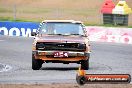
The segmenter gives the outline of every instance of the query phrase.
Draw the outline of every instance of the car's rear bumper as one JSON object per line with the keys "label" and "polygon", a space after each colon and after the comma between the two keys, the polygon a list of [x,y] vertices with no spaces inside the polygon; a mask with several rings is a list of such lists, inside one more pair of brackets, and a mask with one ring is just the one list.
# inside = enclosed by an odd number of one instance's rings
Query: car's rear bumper
{"label": "car's rear bumper", "polygon": [[53,56],[55,54],[53,53],[57,51],[44,51],[34,50],[36,51],[32,51],[32,53],[35,57],[37,59],[41,59],[47,61],[51,61],[49,60],[54,61],[56,60],[57,62],[57,60],[62,61],[79,61],[87,59],[90,57],[90,52],[86,53],[87,52],[80,52],[66,51],[60,51],[63,52],[67,52],[68,53],[68,57],[61,57],[57,58]]}

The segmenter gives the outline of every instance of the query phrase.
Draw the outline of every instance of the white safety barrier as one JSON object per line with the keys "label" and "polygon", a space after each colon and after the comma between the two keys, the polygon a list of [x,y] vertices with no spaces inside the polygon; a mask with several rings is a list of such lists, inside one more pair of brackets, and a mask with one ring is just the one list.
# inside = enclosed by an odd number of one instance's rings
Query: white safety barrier
{"label": "white safety barrier", "polygon": [[90,26],[85,29],[87,29],[87,33],[89,37],[90,41],[94,41],[105,42],[110,42],[119,43],[132,44],[132,28],[120,28],[106,27],[102,27]]}
{"label": "white safety barrier", "polygon": [[[88,36],[89,36],[90,41],[94,41],[105,42],[110,42],[119,43],[132,44],[132,28],[121,28],[105,27],[91,26],[87,26],[86,28]],[[31,32],[33,32],[31,31],[36,32],[37,28],[35,29],[28,28],[24,28],[20,27],[22,28],[13,27],[9,29],[5,27],[0,27],[0,34],[5,35],[14,36],[18,36],[31,37]]]}

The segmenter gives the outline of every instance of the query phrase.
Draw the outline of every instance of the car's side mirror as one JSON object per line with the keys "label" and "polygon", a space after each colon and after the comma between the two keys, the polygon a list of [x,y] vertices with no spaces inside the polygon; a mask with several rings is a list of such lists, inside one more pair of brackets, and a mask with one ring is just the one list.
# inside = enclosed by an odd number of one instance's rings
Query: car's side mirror
{"label": "car's side mirror", "polygon": [[38,34],[35,32],[31,32],[31,36],[36,36]]}

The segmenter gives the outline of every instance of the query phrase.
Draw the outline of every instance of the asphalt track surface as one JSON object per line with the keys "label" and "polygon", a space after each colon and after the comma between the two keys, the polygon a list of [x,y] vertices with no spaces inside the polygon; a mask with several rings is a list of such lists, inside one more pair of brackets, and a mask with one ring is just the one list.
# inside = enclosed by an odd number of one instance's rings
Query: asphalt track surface
{"label": "asphalt track surface", "polygon": [[[15,84],[28,83],[76,83],[75,77],[76,79],[77,70],[80,65],[76,64],[55,64],[51,63],[43,64],[42,68],[40,70],[36,71],[32,70],[31,65],[31,47],[33,40],[33,38],[18,37],[0,36],[0,83],[11,83]],[[90,69],[86,72],[91,74],[93,73],[102,74],[108,74],[112,73],[117,74],[128,74],[132,75],[132,45],[123,44],[107,43],[95,42],[91,42],[91,49],[92,51],[90,61]]]}

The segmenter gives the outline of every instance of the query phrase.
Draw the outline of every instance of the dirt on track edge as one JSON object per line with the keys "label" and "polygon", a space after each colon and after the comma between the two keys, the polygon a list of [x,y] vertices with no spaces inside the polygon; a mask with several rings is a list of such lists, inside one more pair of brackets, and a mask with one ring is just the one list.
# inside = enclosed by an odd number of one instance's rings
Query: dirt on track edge
{"label": "dirt on track edge", "polygon": [[132,84],[86,84],[82,86],[81,86],[77,84],[61,84],[54,83],[50,84],[0,84],[0,88],[132,88]]}

